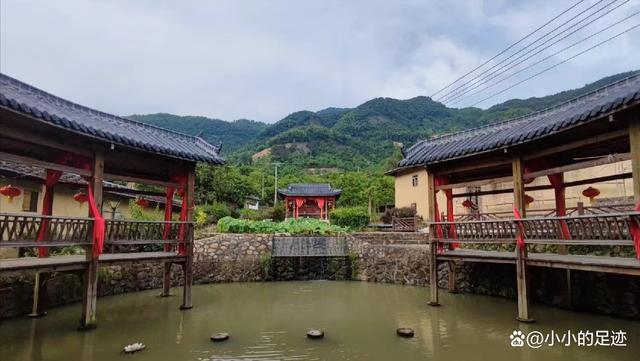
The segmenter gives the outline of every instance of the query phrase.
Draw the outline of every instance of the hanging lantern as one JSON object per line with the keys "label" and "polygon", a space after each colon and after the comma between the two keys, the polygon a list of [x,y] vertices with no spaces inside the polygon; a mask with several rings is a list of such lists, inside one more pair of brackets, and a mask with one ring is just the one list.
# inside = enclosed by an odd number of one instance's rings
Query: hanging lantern
{"label": "hanging lantern", "polygon": [[150,204],[149,200],[143,198],[140,198],[136,199],[135,203],[139,206],[143,208],[145,208],[149,207]]}
{"label": "hanging lantern", "polygon": [[79,204],[80,202],[80,206],[82,206],[82,204],[88,201],[88,197],[86,193],[82,192],[77,192],[73,197]]}
{"label": "hanging lantern", "polygon": [[20,189],[11,185],[5,185],[7,186],[0,187],[0,194],[1,194],[9,199],[7,200],[11,203],[14,197],[18,196],[22,193]]}
{"label": "hanging lantern", "polygon": [[468,208],[473,208],[475,204],[469,199],[466,200],[462,202],[463,207]]}
{"label": "hanging lantern", "polygon": [[524,197],[525,206],[527,207],[532,203],[534,202],[534,198],[531,196],[527,194],[525,194]]}
{"label": "hanging lantern", "polygon": [[592,200],[600,194],[600,191],[596,188],[590,186],[582,192],[583,196],[587,197],[591,200],[589,201],[592,202],[594,201]]}

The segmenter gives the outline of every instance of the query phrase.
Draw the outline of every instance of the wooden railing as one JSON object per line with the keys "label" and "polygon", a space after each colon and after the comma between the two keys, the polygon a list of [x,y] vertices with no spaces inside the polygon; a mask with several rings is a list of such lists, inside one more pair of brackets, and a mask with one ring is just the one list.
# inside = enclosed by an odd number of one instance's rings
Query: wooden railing
{"label": "wooden railing", "polygon": [[[57,247],[78,245],[83,246],[91,246],[91,239],[93,222],[92,218],[67,217],[4,213],[0,213],[0,247],[35,247],[42,246]],[[192,239],[193,223],[173,221],[169,222],[157,221],[105,220],[105,245],[179,243],[181,232],[186,244]],[[42,227],[46,227],[43,240],[37,241]],[[165,241],[163,236],[165,232],[167,236]]]}
{"label": "wooden railing", "polygon": [[398,232],[415,232],[417,229],[417,217],[405,217],[401,218],[393,217],[392,220],[392,227],[393,231]]}
{"label": "wooden railing", "polygon": [[[631,212],[635,207],[633,203],[621,203],[619,204],[609,205],[587,206],[580,205],[576,207],[568,207],[566,210],[566,216],[585,215],[593,215]],[[454,214],[455,221],[497,220],[504,219],[509,219],[513,217],[513,211],[503,211],[501,212],[471,213],[467,214]],[[555,216],[557,210],[549,208],[543,209],[531,209],[527,210],[527,214],[528,218],[537,218],[541,217],[545,218]],[[442,214],[442,219],[446,219],[446,215]]]}
{"label": "wooden railing", "polygon": [[[189,222],[172,221],[168,222],[160,221],[145,221],[123,220],[106,220],[105,241],[106,244],[150,244],[175,243],[179,242],[180,236],[180,228],[182,227],[183,238],[187,243],[191,238],[191,234],[193,230],[193,223]],[[166,240],[163,239],[163,233],[167,232]]]}
{"label": "wooden railing", "polygon": [[633,245],[631,230],[632,221],[640,225],[640,212],[630,212],[628,213],[617,213],[590,215],[555,217],[492,220],[472,221],[434,222],[430,224],[438,242],[449,243],[455,242],[468,243],[515,243],[519,229],[524,236],[526,243],[577,245]]}
{"label": "wooden railing", "polygon": [[31,247],[35,246],[41,229],[46,224],[46,229],[43,240],[37,243],[38,246],[60,246],[83,245],[90,245],[90,241],[89,234],[93,220],[89,218],[63,217],[22,214],[0,213],[0,247]]}

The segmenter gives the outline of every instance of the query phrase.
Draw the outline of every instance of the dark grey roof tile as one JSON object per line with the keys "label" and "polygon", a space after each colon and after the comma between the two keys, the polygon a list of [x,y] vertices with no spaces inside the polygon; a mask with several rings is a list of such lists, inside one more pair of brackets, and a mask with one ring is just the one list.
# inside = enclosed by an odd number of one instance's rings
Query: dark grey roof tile
{"label": "dark grey roof tile", "polygon": [[0,106],[34,117],[44,122],[51,123],[64,128],[110,142],[132,147],[151,152],[192,161],[200,161],[215,164],[223,164],[224,160],[220,157],[218,148],[196,137],[145,124],[88,108],[71,102],[45,92],[11,77],[0,73]]}

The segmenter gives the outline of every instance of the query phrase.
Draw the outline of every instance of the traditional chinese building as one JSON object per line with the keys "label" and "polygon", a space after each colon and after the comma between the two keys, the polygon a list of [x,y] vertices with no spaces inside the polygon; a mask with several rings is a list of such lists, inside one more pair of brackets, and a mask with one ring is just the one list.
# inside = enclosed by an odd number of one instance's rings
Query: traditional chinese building
{"label": "traditional chinese building", "polygon": [[316,218],[324,220],[328,220],[328,212],[335,208],[335,204],[342,192],[342,189],[334,189],[328,184],[290,184],[287,188],[278,190],[279,196],[285,200],[285,218]]}

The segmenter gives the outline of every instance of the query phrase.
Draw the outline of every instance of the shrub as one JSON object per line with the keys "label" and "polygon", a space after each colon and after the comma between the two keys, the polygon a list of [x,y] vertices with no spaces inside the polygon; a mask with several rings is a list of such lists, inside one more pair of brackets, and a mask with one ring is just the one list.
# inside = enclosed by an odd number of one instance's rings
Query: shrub
{"label": "shrub", "polygon": [[242,209],[239,211],[240,217],[241,219],[258,220],[270,219],[271,217],[271,213],[269,210],[263,209],[258,210],[250,209]]}
{"label": "shrub", "polygon": [[333,210],[330,214],[331,222],[338,226],[345,227],[349,228],[353,230],[359,230],[364,228],[368,226],[370,220],[367,209],[363,207],[354,207],[352,208],[340,208]]}
{"label": "shrub", "polygon": [[402,207],[400,208],[395,208],[387,209],[384,213],[381,218],[382,222],[388,224],[392,223],[392,217],[401,218],[405,218],[412,217],[416,215],[416,210],[412,207]]}
{"label": "shrub", "polygon": [[271,208],[271,216],[270,218],[275,221],[284,221],[285,217],[285,210],[284,205],[282,202],[277,205],[276,206]]}
{"label": "shrub", "polygon": [[231,215],[231,211],[229,207],[224,203],[218,202],[214,202],[214,203],[201,206],[201,208],[207,215],[208,219],[208,223],[214,223],[223,218]]}
{"label": "shrub", "polygon": [[230,217],[224,217],[218,221],[218,231],[224,233],[278,233],[301,234],[321,234],[325,235],[340,234],[346,233],[349,229],[335,225],[331,225],[323,221],[312,219],[293,220],[293,219],[281,222],[275,222],[268,220],[257,221],[253,220],[238,219]]}

